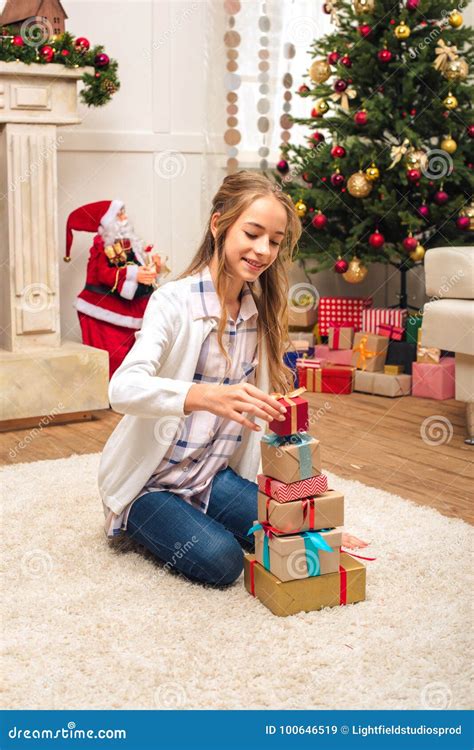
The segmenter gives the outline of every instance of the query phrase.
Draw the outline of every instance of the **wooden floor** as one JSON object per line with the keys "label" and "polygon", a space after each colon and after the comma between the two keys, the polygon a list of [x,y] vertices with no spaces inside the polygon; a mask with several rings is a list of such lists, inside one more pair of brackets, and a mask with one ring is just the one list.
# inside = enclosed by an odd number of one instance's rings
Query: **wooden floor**
{"label": "wooden floor", "polygon": [[[470,523],[474,523],[473,497],[474,449],[464,444],[465,433],[464,404],[453,400],[436,401],[407,397],[394,399],[355,393],[348,396],[335,396],[327,394],[307,394],[312,416],[311,432],[321,440],[323,467],[341,477],[353,479],[435,508],[445,515],[463,518]],[[109,410],[96,412],[92,421],[48,426],[35,430],[29,429],[0,433],[0,463],[13,464],[98,452],[121,417]]]}

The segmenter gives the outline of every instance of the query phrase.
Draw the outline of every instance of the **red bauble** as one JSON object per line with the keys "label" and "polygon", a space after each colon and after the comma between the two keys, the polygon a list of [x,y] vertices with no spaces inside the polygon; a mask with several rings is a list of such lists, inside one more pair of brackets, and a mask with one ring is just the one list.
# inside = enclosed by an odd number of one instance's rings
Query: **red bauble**
{"label": "red bauble", "polygon": [[417,9],[419,5],[419,0],[407,0],[406,5],[407,10],[412,12],[416,10],[418,10]]}
{"label": "red bauble", "polygon": [[303,180],[308,183],[311,183],[311,177],[309,173],[308,172],[304,172],[302,175]]}
{"label": "red bauble", "polygon": [[334,267],[334,271],[339,274],[341,274],[345,273],[348,269],[348,262],[344,259],[340,258],[335,262]]}
{"label": "red bauble", "polygon": [[408,181],[414,183],[418,182],[421,178],[422,175],[420,170],[418,169],[411,169],[406,171],[408,172],[406,173]]}
{"label": "red bauble", "polygon": [[313,216],[311,223],[313,227],[319,230],[321,230],[325,228],[327,224],[328,220],[326,216],[321,212],[319,212]]}
{"label": "red bauble", "polygon": [[332,174],[330,179],[331,183],[334,187],[341,188],[344,186],[345,182],[345,178],[341,173],[337,172]]}
{"label": "red bauble", "polygon": [[456,221],[457,228],[463,231],[468,230],[470,227],[470,218],[467,216],[459,216]]}
{"label": "red bauble", "polygon": [[69,56],[70,52],[66,49],[65,49],[61,51],[61,56],[65,57]]}
{"label": "red bauble", "polygon": [[352,67],[352,61],[348,55],[344,55],[341,59],[340,61],[344,66],[348,68]]}
{"label": "red bauble", "polygon": [[384,48],[377,53],[378,60],[382,63],[386,64],[386,63],[390,62],[392,58],[392,54],[390,50]]}
{"label": "red bauble", "polygon": [[354,121],[356,125],[366,125],[368,121],[368,119],[367,112],[363,110],[356,112],[354,116]]}
{"label": "red bauble", "polygon": [[19,35],[16,35],[13,37],[12,44],[17,47],[21,47],[24,46],[24,42],[23,38]]}
{"label": "red bauble", "polygon": [[329,54],[327,59],[329,64],[332,65],[336,65],[339,60],[341,56],[340,55],[337,51],[333,51],[333,52]]}
{"label": "red bauble", "polygon": [[322,114],[315,108],[314,107],[311,111],[311,117],[313,118],[317,118],[322,117]]}
{"label": "red bauble", "polygon": [[303,84],[298,88],[299,93],[306,93],[310,91],[309,87],[305,84]]}
{"label": "red bauble", "polygon": [[369,36],[371,34],[372,30],[371,26],[367,24],[363,24],[359,26],[358,27],[358,31],[361,36],[365,38]]}
{"label": "red bauble", "polygon": [[348,84],[342,79],[338,79],[334,84],[334,89],[336,92],[340,92],[340,93],[346,90]]}
{"label": "red bauble", "polygon": [[324,142],[325,140],[325,135],[318,131],[315,131],[311,136],[311,140],[312,140],[317,143]]}
{"label": "red bauble", "polygon": [[84,37],[80,37],[75,40],[74,44],[77,50],[81,52],[84,52],[90,49],[90,43],[88,39]]}
{"label": "red bauble", "polygon": [[418,212],[423,218],[428,219],[430,215],[429,205],[423,204],[418,207]]}
{"label": "red bauble", "polygon": [[474,138],[474,125],[469,125],[466,130],[468,137],[473,138]]}
{"label": "red bauble", "polygon": [[339,145],[334,145],[332,148],[330,153],[333,158],[341,158],[345,157],[346,153],[346,152],[345,148]]}
{"label": "red bauble", "polygon": [[374,248],[380,248],[384,245],[385,239],[383,235],[377,230],[376,231],[372,233],[369,237],[369,244]]}
{"label": "red bauble", "polygon": [[289,170],[289,166],[287,161],[283,159],[282,159],[277,163],[276,168],[281,174],[286,174]]}
{"label": "red bauble", "polygon": [[404,239],[402,244],[406,252],[411,252],[415,250],[418,245],[418,240],[411,236],[409,236]]}
{"label": "red bauble", "polygon": [[436,204],[441,206],[448,202],[449,198],[449,196],[447,192],[443,190],[439,190],[434,194],[433,199]]}
{"label": "red bauble", "polygon": [[101,54],[96,55],[94,59],[94,63],[96,67],[104,68],[105,67],[109,64],[110,60],[110,59],[108,55],[104,53],[99,53]]}
{"label": "red bauble", "polygon": [[332,12],[331,5],[324,3],[322,7],[324,13],[329,15]]}
{"label": "red bauble", "polygon": [[54,50],[48,45],[44,45],[40,50],[40,54],[43,59],[48,63],[52,61],[54,57]]}

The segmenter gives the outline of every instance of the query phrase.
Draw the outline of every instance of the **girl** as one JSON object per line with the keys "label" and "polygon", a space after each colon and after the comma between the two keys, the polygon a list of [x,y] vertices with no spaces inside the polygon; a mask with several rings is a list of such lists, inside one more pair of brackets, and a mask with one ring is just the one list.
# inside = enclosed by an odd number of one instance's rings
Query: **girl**
{"label": "girl", "polygon": [[[285,407],[267,393],[271,390],[285,392],[294,387],[291,372],[282,362],[287,338],[288,269],[302,229],[290,197],[263,175],[242,171],[225,178],[213,201],[210,217],[202,244],[188,268],[177,280],[165,284],[152,295],[134,345],[110,382],[109,397],[113,410],[125,414],[104,447],[99,470],[99,486],[106,517],[106,534],[111,537],[124,531],[167,564],[194,580],[215,585],[230,584],[240,575],[243,565],[242,548],[253,549],[247,533],[257,516],[257,487],[255,480],[259,469],[261,436],[266,423],[275,418],[284,419]],[[345,534],[344,545],[352,547],[366,544]]]}

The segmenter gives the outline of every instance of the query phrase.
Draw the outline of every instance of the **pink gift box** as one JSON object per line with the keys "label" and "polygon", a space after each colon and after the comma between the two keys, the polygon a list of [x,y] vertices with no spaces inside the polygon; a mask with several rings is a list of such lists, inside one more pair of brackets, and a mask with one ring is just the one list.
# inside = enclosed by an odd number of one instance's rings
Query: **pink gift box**
{"label": "pink gift box", "polygon": [[451,399],[455,397],[455,361],[454,357],[445,357],[441,359],[439,364],[413,363],[412,372],[412,395],[421,398],[429,398],[439,400]]}
{"label": "pink gift box", "polygon": [[299,480],[295,482],[287,483],[259,474],[257,478],[258,487],[262,492],[278,501],[283,503],[323,494],[328,491],[328,480],[325,474],[319,474],[305,480]]}
{"label": "pink gift box", "polygon": [[317,359],[322,359],[328,364],[332,363],[344,365],[351,365],[352,355],[352,349],[344,350],[330,350],[328,345],[318,345],[315,347],[314,358]]}

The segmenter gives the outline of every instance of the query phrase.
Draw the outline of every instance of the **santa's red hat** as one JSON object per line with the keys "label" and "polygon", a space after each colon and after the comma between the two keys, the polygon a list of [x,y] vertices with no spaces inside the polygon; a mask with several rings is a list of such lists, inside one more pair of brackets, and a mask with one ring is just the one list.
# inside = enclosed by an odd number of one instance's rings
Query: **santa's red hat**
{"label": "santa's red hat", "polygon": [[66,231],[66,254],[63,259],[67,262],[71,261],[70,253],[73,240],[73,230],[78,231],[95,232],[99,231],[101,227],[105,228],[110,223],[116,219],[117,215],[124,207],[124,202],[118,199],[114,200],[101,201],[84,205],[71,212],[67,220]]}

